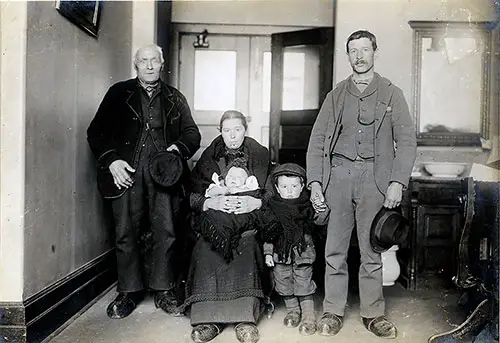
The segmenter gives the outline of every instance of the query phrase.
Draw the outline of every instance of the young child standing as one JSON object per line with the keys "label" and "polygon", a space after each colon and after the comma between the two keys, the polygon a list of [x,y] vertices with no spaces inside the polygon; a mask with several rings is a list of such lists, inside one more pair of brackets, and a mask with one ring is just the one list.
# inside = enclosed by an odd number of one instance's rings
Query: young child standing
{"label": "young child standing", "polygon": [[275,289],[283,298],[288,312],[283,322],[286,327],[299,327],[299,332],[304,335],[313,335],[316,331],[316,323],[314,309],[313,295],[316,290],[316,284],[312,279],[313,269],[312,265],[316,257],[316,253],[311,234],[315,223],[323,226],[326,222],[327,211],[316,215],[310,202],[309,195],[305,187],[306,173],[303,167],[293,163],[286,163],[276,167],[272,174],[272,178],[276,193],[268,203],[269,207],[281,224],[283,230],[282,234],[271,242],[264,243],[265,264],[273,268],[273,276],[275,283]]}

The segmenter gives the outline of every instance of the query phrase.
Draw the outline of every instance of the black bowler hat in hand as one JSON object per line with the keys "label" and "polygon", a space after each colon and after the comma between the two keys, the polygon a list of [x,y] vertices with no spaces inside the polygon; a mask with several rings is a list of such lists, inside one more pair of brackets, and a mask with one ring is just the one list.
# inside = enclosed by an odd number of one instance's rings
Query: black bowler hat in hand
{"label": "black bowler hat in hand", "polygon": [[163,151],[155,154],[151,159],[149,163],[149,172],[154,182],[161,186],[166,187],[171,187],[178,183],[183,173],[184,167],[183,161],[181,156],[177,152],[173,151]]}
{"label": "black bowler hat in hand", "polygon": [[372,248],[375,252],[381,253],[386,251],[394,245],[400,245],[406,241],[409,231],[409,225],[408,221],[399,211],[382,207],[376,215],[371,225],[370,240]]}

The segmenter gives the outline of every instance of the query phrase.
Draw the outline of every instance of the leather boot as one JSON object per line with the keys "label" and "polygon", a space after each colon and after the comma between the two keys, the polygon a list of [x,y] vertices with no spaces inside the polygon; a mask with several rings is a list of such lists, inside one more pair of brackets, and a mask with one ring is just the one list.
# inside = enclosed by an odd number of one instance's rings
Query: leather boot
{"label": "leather boot", "polygon": [[126,317],[132,313],[136,307],[143,297],[143,292],[122,292],[107,306],[107,314],[109,318],[116,319],[121,319]]}

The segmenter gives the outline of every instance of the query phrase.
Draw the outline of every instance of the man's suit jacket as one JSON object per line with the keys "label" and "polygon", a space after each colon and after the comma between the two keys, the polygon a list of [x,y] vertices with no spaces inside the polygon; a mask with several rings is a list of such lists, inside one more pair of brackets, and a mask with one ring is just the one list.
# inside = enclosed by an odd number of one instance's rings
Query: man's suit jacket
{"label": "man's suit jacket", "polygon": [[[136,169],[137,164],[140,136],[144,126],[143,122],[140,90],[137,79],[131,79],[113,85],[108,91],[100,105],[96,114],[87,131],[87,138],[91,149],[98,163],[99,168],[98,177],[98,182],[101,193],[105,198],[116,198],[125,192],[117,190],[109,171],[109,165],[114,161],[119,159],[124,160]],[[163,134],[167,147],[174,144],[178,147],[184,159],[188,159],[200,148],[201,135],[193,119],[186,99],[178,90],[160,81],[161,92],[160,96],[163,115]]]}
{"label": "man's suit jacket", "polygon": [[[392,84],[390,80],[379,76],[378,97],[375,113],[374,158],[374,170],[377,187],[385,195],[389,182],[396,181],[407,187],[416,156],[416,131],[408,107],[401,89]],[[348,82],[352,82],[350,77],[337,84],[336,88],[328,93],[324,101],[312,130],[306,157],[308,185],[316,181],[322,184],[323,192],[327,187],[330,179],[331,161],[331,155],[335,144],[342,129],[342,113]]]}

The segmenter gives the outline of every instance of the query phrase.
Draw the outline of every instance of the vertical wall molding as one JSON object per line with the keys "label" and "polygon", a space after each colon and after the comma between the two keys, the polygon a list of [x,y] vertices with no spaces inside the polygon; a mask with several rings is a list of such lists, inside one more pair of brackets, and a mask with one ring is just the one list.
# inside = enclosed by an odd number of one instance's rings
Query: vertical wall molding
{"label": "vertical wall molding", "polygon": [[0,79],[1,83],[0,134],[0,234],[0,302],[8,302],[17,303],[22,301],[23,295],[24,228],[25,164],[25,124],[26,82],[27,2],[2,2],[1,7],[1,74]]}

